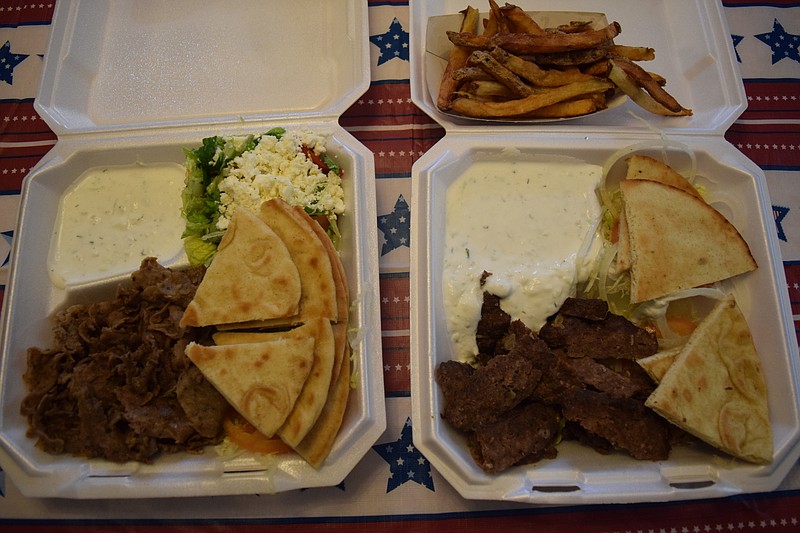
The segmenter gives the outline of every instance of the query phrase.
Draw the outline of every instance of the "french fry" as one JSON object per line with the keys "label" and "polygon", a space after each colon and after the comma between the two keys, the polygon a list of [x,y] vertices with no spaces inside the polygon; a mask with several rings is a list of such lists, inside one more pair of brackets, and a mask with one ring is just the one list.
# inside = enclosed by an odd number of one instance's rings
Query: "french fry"
{"label": "french fry", "polygon": [[482,68],[467,66],[458,69],[452,73],[452,77],[457,81],[467,81],[488,80],[492,79],[490,75],[485,72]]}
{"label": "french fry", "polygon": [[489,36],[465,32],[447,32],[448,37],[454,45],[481,49],[492,48],[498,46],[514,54],[556,53],[591,49],[608,42],[621,33],[620,23],[613,22],[604,28],[577,33],[554,33],[546,32],[542,34],[516,33],[499,33]]}
{"label": "french fry", "polygon": [[459,91],[459,94],[475,97],[481,99],[491,99],[493,100],[498,98],[506,100],[511,100],[517,97],[508,87],[499,82],[492,80],[476,80],[470,82],[463,87],[463,91]]}
{"label": "french fry", "polygon": [[500,10],[509,22],[510,26],[514,31],[519,33],[540,34],[546,33],[539,24],[535,22],[531,16],[518,6],[509,4],[505,4]]}
{"label": "french fry", "polygon": [[534,62],[528,61],[509,53],[499,47],[495,47],[491,52],[491,56],[496,59],[498,63],[504,66],[513,73],[534,85],[548,87],[556,87],[579,81],[586,81],[591,80],[593,76],[583,73],[576,69],[566,70],[550,70],[541,68]]}
{"label": "french fry", "polygon": [[679,111],[673,111],[654,99],[651,95],[640,87],[619,65],[612,62],[612,66],[609,75],[609,79],[621,90],[638,105],[649,112],[659,115],[666,116],[688,116],[692,115],[692,110],[681,107]]}
{"label": "french fry", "polygon": [[639,86],[646,90],[653,99],[670,111],[675,114],[685,113],[686,111],[676,99],[662,88],[660,84],[641,67],[633,62],[623,58],[611,59],[612,71],[617,68],[621,70]]}
{"label": "french fry", "polygon": [[576,33],[584,31],[591,29],[591,21],[571,21],[569,24],[561,25],[556,28],[556,31],[566,33]]}
{"label": "french fry", "polygon": [[[437,106],[441,109],[446,109],[449,107],[452,94],[461,82],[453,77],[453,72],[464,66],[472,50],[454,45],[444,71],[437,99]],[[461,29],[464,32],[477,32],[479,17],[479,13],[477,9],[469,6],[462,12],[464,15],[462,20]]]}
{"label": "french fry", "polygon": [[604,104],[599,104],[598,99],[589,97],[580,99],[561,102],[541,108],[526,115],[520,118],[567,118],[581,116],[595,112],[604,107]]}
{"label": "french fry", "polygon": [[476,51],[471,54],[467,64],[475,64],[479,66],[495,79],[507,87],[514,94],[518,97],[525,97],[532,94],[530,87],[525,84],[516,74],[498,62],[491,54],[481,51]]}
{"label": "french fry", "polygon": [[[591,64],[608,57],[610,47],[605,44],[597,47],[584,50],[580,50],[554,53],[530,54],[519,54],[526,60],[534,62],[543,67],[555,67],[559,68],[578,67],[584,65]],[[607,44],[611,44],[610,40]]]}
{"label": "french fry", "polygon": [[453,110],[468,116],[483,118],[492,117],[513,117],[528,114],[539,109],[558,103],[594,93],[602,92],[614,88],[613,84],[605,80],[593,80],[585,82],[578,82],[533,94],[524,98],[499,102],[485,102],[463,97],[455,99],[450,106]]}
{"label": "french fry", "polygon": [[654,48],[635,46],[618,45],[614,44],[609,51],[609,55],[626,58],[633,61],[649,61],[655,59],[655,52]]}
{"label": "french fry", "polygon": [[510,29],[507,20],[504,15],[501,11],[499,6],[495,0],[488,0],[490,6],[490,10],[493,17],[496,22],[497,30],[495,31],[499,34],[505,34],[510,33]]}

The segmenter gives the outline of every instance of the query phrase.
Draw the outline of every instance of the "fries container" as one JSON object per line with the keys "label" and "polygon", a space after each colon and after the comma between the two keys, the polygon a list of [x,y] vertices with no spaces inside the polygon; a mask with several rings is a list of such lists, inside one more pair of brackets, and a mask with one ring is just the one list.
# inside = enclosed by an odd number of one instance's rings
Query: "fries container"
{"label": "fries container", "polygon": [[[123,498],[276,493],[292,489],[338,485],[385,429],[385,417],[380,330],[374,171],[373,154],[336,123],[339,117],[369,86],[369,60],[366,1],[303,0],[290,3],[248,1],[198,6],[190,1],[98,2],[63,0],[56,6],[36,109],[58,137],[57,143],[25,178],[2,319],[2,411],[0,415],[0,460],[4,471],[26,497]],[[342,164],[347,211],[340,219],[343,238],[340,250],[354,303],[351,313],[354,383],[344,421],[330,456],[317,471],[294,454],[263,458],[247,453],[220,453],[213,446],[200,455],[182,453],[160,457],[151,464],[121,463],[45,454],[25,435],[28,424],[20,414],[27,347],[52,347],[53,315],[68,305],[111,297],[117,284],[129,279],[129,272],[57,289],[46,273],[48,254],[61,194],[87,169],[101,166],[183,162],[183,147],[199,147],[204,136],[261,133],[275,126],[329,133],[329,153]],[[175,257],[158,257],[165,266],[180,268],[187,263],[181,244],[182,225],[161,228],[174,240]]]}
{"label": "fries container", "polygon": [[[623,503],[711,498],[776,489],[800,456],[800,406],[798,398],[798,351],[769,196],[763,171],[724,139],[724,132],[746,107],[745,96],[721,5],[708,1],[655,2],[609,2],[605,16],[620,23],[623,31],[615,43],[653,47],[657,60],[646,67],[667,77],[667,89],[695,113],[692,117],[669,118],[653,116],[629,102],[589,117],[567,121],[502,123],[457,118],[439,112],[434,105],[437,67],[430,48],[441,45],[440,29],[447,17],[457,30],[465,4],[453,0],[439,3],[413,3],[411,9],[412,96],[415,103],[446,128],[446,136],[413,165],[412,180],[411,319],[411,376],[414,443],[436,469],[464,498],[550,504]],[[748,321],[765,375],[774,441],[774,461],[768,465],[755,465],[736,460],[705,445],[676,445],[666,461],[636,461],[622,451],[604,455],[574,442],[561,442],[557,458],[511,468],[497,475],[486,474],[473,462],[464,437],[441,418],[443,398],[434,377],[437,365],[454,357],[446,323],[442,290],[443,248],[445,241],[445,197],[448,186],[474,162],[499,157],[505,148],[517,148],[510,157],[550,154],[574,157],[601,166],[618,150],[638,144],[637,152],[652,155],[683,171],[687,166],[678,153],[663,147],[662,138],[684,144],[696,155],[698,182],[706,188],[708,201],[732,222],[747,241],[759,266],[757,271],[722,282],[723,290],[733,293]],[[597,4],[577,1],[519,3],[525,10],[596,11]],[[573,12],[571,20],[583,20]],[[438,35],[428,34],[434,26]]]}

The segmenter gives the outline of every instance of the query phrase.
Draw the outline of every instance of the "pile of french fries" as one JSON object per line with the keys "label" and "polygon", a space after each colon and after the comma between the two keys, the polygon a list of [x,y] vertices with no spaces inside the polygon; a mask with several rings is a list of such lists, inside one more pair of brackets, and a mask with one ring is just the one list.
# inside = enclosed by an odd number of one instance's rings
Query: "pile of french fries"
{"label": "pile of french fries", "polygon": [[645,110],[662,116],[685,116],[693,114],[663,89],[666,79],[644,69],[635,62],[655,59],[653,48],[616,45],[613,39],[622,31],[619,23],[613,22],[602,28],[593,28],[590,22],[578,21],[554,28],[542,28],[531,16],[518,6],[509,4],[500,7],[495,0],[489,0],[490,8],[487,18],[481,20],[477,9],[469,6],[464,10],[460,31],[446,32],[453,47],[442,78],[436,103],[439,109],[470,117],[502,119],[542,119],[576,117],[589,114],[606,108],[608,100],[618,91],[622,91]]}

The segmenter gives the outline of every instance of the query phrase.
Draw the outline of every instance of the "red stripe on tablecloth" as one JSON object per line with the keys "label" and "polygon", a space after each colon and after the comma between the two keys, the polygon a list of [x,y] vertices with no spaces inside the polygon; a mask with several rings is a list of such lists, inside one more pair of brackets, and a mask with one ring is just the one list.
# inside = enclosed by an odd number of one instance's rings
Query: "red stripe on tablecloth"
{"label": "red stripe on tablecloth", "polygon": [[796,315],[800,316],[800,262],[788,263],[784,263],[784,267],[792,313]]}
{"label": "red stripe on tablecloth", "polygon": [[373,130],[351,131],[353,135],[373,153],[377,178],[388,177],[410,177],[410,169],[415,161],[441,139],[444,133],[443,129],[437,127],[433,129],[408,127],[404,129],[392,130]]}
{"label": "red stripe on tablecloth", "polygon": [[387,394],[398,393],[406,393],[410,391],[410,357],[409,353],[410,345],[410,338],[406,335],[399,336],[386,336],[382,337],[384,389]]}
{"label": "red stripe on tablecloth", "polygon": [[0,101],[0,141],[8,142],[56,141],[56,136],[33,108],[33,100],[8,100]]}
{"label": "red stripe on tablecloth", "polygon": [[30,3],[23,1],[2,1],[0,4],[0,16],[3,16],[4,26],[13,26],[25,24],[47,24],[51,21],[53,14],[55,2],[34,2]]}
{"label": "red stripe on tablecloth", "polygon": [[768,0],[763,1],[751,0],[722,0],[722,4],[726,7],[735,7],[744,6],[748,7],[752,6],[767,7],[793,7],[797,5],[796,0]]}
{"label": "red stripe on tablecloth", "polygon": [[783,169],[787,170],[800,169],[800,124],[754,124],[737,122],[725,133],[725,138],[762,168],[771,169]]}
{"label": "red stripe on tablecloth", "polygon": [[344,517],[294,520],[266,519],[231,520],[213,519],[205,523],[200,520],[159,524],[152,520],[144,521],[117,520],[107,523],[84,520],[37,525],[19,521],[4,526],[5,530],[23,533],[50,533],[57,524],[59,533],[105,533],[109,531],[124,531],[128,533],[191,533],[274,531],[293,533],[350,533],[378,531],[382,533],[439,533],[443,531],[503,533],[510,531],[535,531],[539,533],[560,533],[567,530],[573,533],[643,531],[665,532],[774,531],[796,531],[800,525],[796,507],[797,495],[794,491],[706,501],[619,506],[615,505],[555,508],[518,507],[512,510],[472,513],[460,515],[452,513],[426,516],[403,515],[371,518],[367,516],[350,518]]}
{"label": "red stripe on tablecloth", "polygon": [[412,123],[435,123],[429,117],[413,104],[410,94],[410,82],[400,82],[398,83],[380,83],[371,85],[367,92],[354,103],[340,118],[340,122],[344,128],[368,125],[406,125]]}
{"label": "red stripe on tablecloth", "polygon": [[380,305],[381,317],[381,327],[382,331],[400,331],[409,329],[409,311],[410,305],[409,278],[407,273],[399,274],[381,274],[380,281],[380,287],[381,301]]}
{"label": "red stripe on tablecloth", "polygon": [[12,147],[4,148],[0,152],[0,192],[19,192],[21,188],[21,184],[23,179],[34,165],[53,147],[48,143],[47,145],[35,146]]}
{"label": "red stripe on tablecloth", "polygon": [[740,119],[746,120],[792,120],[800,118],[800,80],[744,80],[748,106]]}

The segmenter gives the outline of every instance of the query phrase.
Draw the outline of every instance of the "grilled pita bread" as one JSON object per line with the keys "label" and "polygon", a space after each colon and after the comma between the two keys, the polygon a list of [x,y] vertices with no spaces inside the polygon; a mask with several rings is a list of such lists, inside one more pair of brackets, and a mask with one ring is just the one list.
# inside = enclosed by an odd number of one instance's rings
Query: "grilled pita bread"
{"label": "grilled pita bread", "polygon": [[302,322],[309,317],[324,317],[336,322],[338,316],[336,285],[334,281],[333,267],[323,242],[314,231],[312,224],[318,224],[311,219],[303,219],[285,200],[273,199],[262,203],[258,214],[259,218],[268,224],[285,243],[298,269],[301,280],[302,292],[298,319]]}
{"label": "grilled pita bread", "polygon": [[218,345],[267,341],[280,337],[301,337],[310,335],[315,339],[312,367],[292,410],[277,433],[283,442],[293,447],[301,441],[314,424],[325,404],[331,384],[336,356],[336,343],[330,321],[322,316],[308,320],[304,325],[287,332],[218,332],[212,337]]}
{"label": "grilled pita bread", "polygon": [[185,351],[190,360],[200,369],[203,374],[237,411],[267,437],[272,437],[284,423],[293,409],[313,366],[315,339],[311,336],[298,336],[294,334],[288,334],[274,340],[228,345],[205,346],[190,342]]}
{"label": "grilled pita bread", "polygon": [[270,227],[244,208],[235,212],[213,260],[180,322],[181,326],[204,326],[291,316],[297,314],[301,296],[301,282],[300,275],[286,245]]}
{"label": "grilled pita bread", "polygon": [[663,376],[659,384],[646,401],[646,405],[677,426],[721,450],[746,461],[762,464],[771,462],[773,458],[773,442],[767,402],[767,391],[758,354],[746,321],[732,295],[717,305],[692,334],[683,349]]}
{"label": "grilled pita bread", "polygon": [[680,189],[655,181],[634,179],[620,182],[631,256],[631,302],[637,303],[686,289],[712,283],[754,270],[757,266],[746,243],[734,226],[712,207],[700,199]]}
{"label": "grilled pita bread", "polygon": [[659,182],[682,190],[698,198],[703,199],[698,191],[688,180],[665,163],[645,155],[636,154],[627,159],[627,170],[626,179],[641,179]]}
{"label": "grilled pita bread", "polygon": [[330,453],[343,421],[349,397],[351,366],[349,348],[342,359],[342,365],[337,378],[330,389],[326,403],[314,426],[300,443],[294,447],[295,451],[314,468],[320,468]]}
{"label": "grilled pita bread", "polygon": [[645,357],[636,360],[639,365],[643,368],[655,383],[659,383],[667,371],[681,351],[683,347],[680,346],[660,351],[650,356]]}

